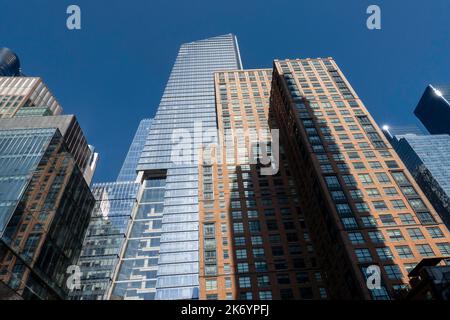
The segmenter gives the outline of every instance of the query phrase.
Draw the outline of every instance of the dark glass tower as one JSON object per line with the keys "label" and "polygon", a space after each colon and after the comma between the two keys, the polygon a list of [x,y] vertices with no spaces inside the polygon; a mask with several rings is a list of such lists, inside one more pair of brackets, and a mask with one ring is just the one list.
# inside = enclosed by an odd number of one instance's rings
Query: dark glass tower
{"label": "dark glass tower", "polygon": [[429,85],[422,96],[414,112],[414,113],[419,119],[431,134],[450,134],[450,86],[435,86]]}
{"label": "dark glass tower", "polygon": [[17,55],[9,49],[7,48],[0,48],[0,76],[21,76],[20,61]]}

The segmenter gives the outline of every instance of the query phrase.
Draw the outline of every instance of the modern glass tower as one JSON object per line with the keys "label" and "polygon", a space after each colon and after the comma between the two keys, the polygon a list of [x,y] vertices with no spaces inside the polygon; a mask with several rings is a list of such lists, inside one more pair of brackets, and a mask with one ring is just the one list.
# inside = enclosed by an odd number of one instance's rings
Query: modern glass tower
{"label": "modern glass tower", "polygon": [[7,48],[0,48],[0,76],[4,76],[11,77],[20,76],[21,74],[20,61],[17,55],[9,49]]}
{"label": "modern glass tower", "polygon": [[[221,70],[234,70],[243,68],[236,37],[232,33],[203,40],[187,43],[181,46],[158,109],[153,122],[137,168],[139,172],[138,177],[144,187],[139,202],[138,214],[133,222],[131,233],[136,229],[146,230],[130,240],[124,253],[121,267],[113,295],[127,299],[195,299],[199,298],[198,209],[198,162],[196,157],[201,141],[202,130],[217,129],[213,72]],[[180,161],[180,146],[185,157]],[[211,139],[215,140],[216,136],[212,134]],[[126,279],[128,285],[123,284]]]}
{"label": "modern glass tower", "polygon": [[400,157],[419,185],[430,200],[446,225],[450,230],[450,136],[446,134],[440,135],[426,135],[406,134],[404,135],[397,135],[389,137],[392,145]]}
{"label": "modern glass tower", "polygon": [[419,119],[431,134],[450,134],[450,85],[436,86],[429,85],[425,90],[414,112],[414,113]]}

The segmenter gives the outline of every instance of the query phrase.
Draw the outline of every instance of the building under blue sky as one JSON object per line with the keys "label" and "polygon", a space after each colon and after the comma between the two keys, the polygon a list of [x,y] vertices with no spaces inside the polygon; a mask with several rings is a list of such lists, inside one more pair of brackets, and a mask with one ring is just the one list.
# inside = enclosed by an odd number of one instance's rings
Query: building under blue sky
{"label": "building under blue sky", "polygon": [[[381,8],[382,30],[369,30],[366,26],[366,9],[374,1],[288,1],[282,0],[217,2],[204,0],[184,1],[154,1],[134,0],[132,5],[125,1],[58,1],[46,0],[38,1],[16,0],[3,3],[1,11],[21,14],[4,14],[0,20],[0,46],[10,47],[20,58],[22,69],[29,76],[41,76],[69,114],[76,114],[88,139],[101,155],[95,181],[114,181],[141,119],[153,117],[162,95],[180,44],[221,34],[234,33],[239,41],[244,68],[271,68],[273,59],[331,56],[335,58],[379,124],[390,123],[400,125],[415,122],[413,110],[425,87],[430,83],[448,83],[450,44],[447,31],[450,27],[448,16],[450,5],[448,0],[419,1],[376,1]],[[66,26],[66,8],[74,2],[81,7],[81,30],[68,30]]]}

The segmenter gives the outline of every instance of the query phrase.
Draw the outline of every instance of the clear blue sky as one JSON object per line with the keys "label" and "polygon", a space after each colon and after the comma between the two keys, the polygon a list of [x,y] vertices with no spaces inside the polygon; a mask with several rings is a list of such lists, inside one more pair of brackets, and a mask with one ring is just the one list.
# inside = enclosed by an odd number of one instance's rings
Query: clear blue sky
{"label": "clear blue sky", "polygon": [[[208,37],[231,32],[237,35],[245,68],[270,67],[274,58],[294,58],[328,56],[334,57],[379,124],[406,124],[416,122],[412,112],[427,83],[450,83],[450,0],[444,0],[370,0],[316,0],[312,1],[254,0],[126,0],[15,0],[2,2],[0,24],[0,46],[10,47],[20,56],[24,72],[29,75],[41,76],[57,97],[67,114],[76,114],[90,143],[96,146],[101,158],[95,177],[95,181],[107,181],[115,179],[140,119],[154,115],[180,44]],[[82,12],[82,31],[69,31],[66,27],[66,7],[71,4],[80,5]],[[382,30],[371,31],[366,28],[366,7],[371,4],[378,4],[382,11]]]}

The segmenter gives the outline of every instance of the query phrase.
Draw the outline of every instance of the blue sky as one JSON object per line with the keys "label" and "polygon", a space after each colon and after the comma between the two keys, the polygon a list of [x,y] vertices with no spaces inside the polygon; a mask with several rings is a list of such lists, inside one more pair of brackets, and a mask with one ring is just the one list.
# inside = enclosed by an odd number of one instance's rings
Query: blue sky
{"label": "blue sky", "polygon": [[[450,83],[450,2],[446,0],[398,0],[392,1],[338,0],[292,1],[276,0],[229,0],[225,1],[207,0],[70,0],[15,0],[3,2],[0,21],[0,46],[10,47],[20,56],[24,72],[28,75],[41,76],[59,100],[67,114],[76,114],[90,143],[96,146],[101,157],[94,181],[115,180],[140,119],[154,115],[180,44],[208,37],[231,32],[237,35],[245,68],[271,67],[272,59],[333,56],[378,123],[405,124],[416,122],[412,112],[427,83]],[[71,4],[80,5],[82,12],[82,31],[69,31],[66,27],[66,7]],[[382,29],[371,31],[366,28],[366,8],[371,4],[380,5],[382,12]]]}

